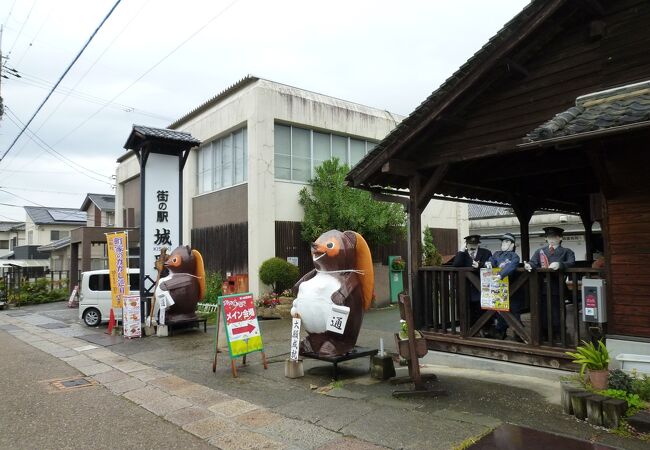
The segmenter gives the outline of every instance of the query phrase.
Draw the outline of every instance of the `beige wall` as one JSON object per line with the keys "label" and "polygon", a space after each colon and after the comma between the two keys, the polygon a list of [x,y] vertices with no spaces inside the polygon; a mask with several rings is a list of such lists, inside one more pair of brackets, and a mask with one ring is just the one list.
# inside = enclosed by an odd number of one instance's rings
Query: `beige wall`
{"label": "beige wall", "polygon": [[247,221],[247,185],[245,184],[197,196],[192,199],[192,206],[193,216],[192,218],[193,228],[202,228],[221,225],[230,224],[242,223]]}

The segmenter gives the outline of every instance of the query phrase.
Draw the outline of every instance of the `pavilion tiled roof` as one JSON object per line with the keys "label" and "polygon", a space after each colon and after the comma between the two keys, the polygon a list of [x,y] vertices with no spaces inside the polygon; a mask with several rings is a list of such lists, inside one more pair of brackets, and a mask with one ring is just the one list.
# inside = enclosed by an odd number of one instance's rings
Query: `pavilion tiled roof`
{"label": "pavilion tiled roof", "polygon": [[495,206],[480,204],[469,203],[468,206],[468,215],[469,219],[476,219],[498,217],[511,216],[515,215],[511,208],[507,207]]}
{"label": "pavilion tiled roof", "polygon": [[578,97],[574,106],[565,111],[558,114],[550,120],[539,126],[527,134],[524,140],[528,142],[533,142],[560,137],[580,134],[588,132],[598,131],[646,122],[650,122],[650,81],[643,82],[598,92]]}

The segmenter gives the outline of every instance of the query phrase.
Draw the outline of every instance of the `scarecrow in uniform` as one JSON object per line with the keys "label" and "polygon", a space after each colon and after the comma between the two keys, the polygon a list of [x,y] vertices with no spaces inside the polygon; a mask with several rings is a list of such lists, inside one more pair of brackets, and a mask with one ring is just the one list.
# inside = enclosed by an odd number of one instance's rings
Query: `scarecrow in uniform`
{"label": "scarecrow in uniform", "polygon": [[[546,246],[536,250],[529,262],[525,262],[524,267],[529,272],[533,269],[550,269],[554,271],[561,271],[575,266],[575,255],[572,250],[561,246],[564,229],[557,227],[544,227]],[[560,278],[564,276],[560,273],[552,275],[550,279],[551,287],[551,312],[552,332],[554,337],[559,337],[562,324],[560,324],[560,309],[564,300],[560,298],[559,291],[559,286]],[[547,303],[547,295],[546,277],[544,277],[544,282],[540,283],[540,318],[541,324],[542,340],[549,341],[549,334],[547,316],[548,312]]]}
{"label": "scarecrow in uniform", "polygon": [[[466,243],[465,247],[457,253],[453,261],[453,267],[472,267],[476,269],[484,268],[485,264],[492,255],[489,249],[480,248],[480,235],[469,235],[464,238]],[[469,290],[470,298],[470,326],[475,323],[482,314],[480,303],[480,291],[472,285]]]}

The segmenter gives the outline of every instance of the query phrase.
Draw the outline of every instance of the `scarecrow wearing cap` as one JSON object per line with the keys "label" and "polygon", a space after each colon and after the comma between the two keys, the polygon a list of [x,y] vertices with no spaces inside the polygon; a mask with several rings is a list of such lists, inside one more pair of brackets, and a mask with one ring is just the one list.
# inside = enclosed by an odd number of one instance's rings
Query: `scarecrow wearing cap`
{"label": "scarecrow wearing cap", "polygon": [[[472,267],[476,269],[484,268],[485,264],[492,255],[489,249],[480,248],[480,235],[469,235],[464,238],[466,243],[465,247],[457,253],[453,261],[453,267]],[[480,306],[480,292],[472,285],[470,288],[470,325],[476,322],[483,312]]]}
{"label": "scarecrow wearing cap", "polygon": [[[525,269],[530,272],[533,269],[550,269],[555,271],[562,270],[575,266],[575,255],[572,250],[561,246],[564,229],[557,227],[543,227],[545,233],[546,245],[541,248],[536,250],[530,261],[524,263]],[[552,331],[554,337],[559,337],[561,328],[560,319],[560,310],[561,300],[559,297],[559,284],[558,275],[551,277],[551,301]],[[544,340],[549,340],[548,332],[546,286],[546,277],[544,277],[544,282],[540,283],[541,323],[542,336]]]}
{"label": "scarecrow wearing cap", "polygon": [[[514,273],[520,261],[519,255],[515,252],[516,242],[514,235],[511,233],[505,233],[499,238],[501,241],[501,250],[495,252],[486,263],[486,268],[490,269],[493,267],[502,269],[499,273],[500,280],[508,277]],[[496,319],[496,323],[494,330],[490,330],[486,333],[486,337],[490,337],[500,339],[504,339],[506,336],[508,325],[504,318],[499,314]],[[519,314],[518,308],[513,308],[511,300],[511,311],[518,320]]]}

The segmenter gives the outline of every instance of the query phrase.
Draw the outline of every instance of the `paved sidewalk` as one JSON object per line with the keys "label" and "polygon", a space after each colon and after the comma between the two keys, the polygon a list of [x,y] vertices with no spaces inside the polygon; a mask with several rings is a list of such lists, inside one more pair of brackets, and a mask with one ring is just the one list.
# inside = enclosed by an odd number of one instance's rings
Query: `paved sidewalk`
{"label": "paved sidewalk", "polygon": [[[232,379],[227,356],[220,356],[216,375],[211,370],[213,334],[194,331],[176,334],[171,338],[148,338],[130,341],[104,335],[105,327],[92,329],[79,325],[73,309],[42,307],[0,312],[0,347],[14,348],[13,338],[50,355],[31,351],[30,361],[45,370],[32,372],[29,365],[24,369],[24,381],[36,392],[37,381],[80,373],[97,382],[99,386],[80,389],[69,404],[71,409],[52,414],[65,418],[66,423],[75,423],[75,410],[96,420],[104,419],[118,430],[124,410],[130,418],[136,410],[149,420],[135,419],[140,434],[129,434],[128,447],[153,448],[155,441],[146,436],[158,433],[182,441],[187,438],[187,446],[209,445],[224,449],[256,448],[319,449],[371,449],[386,448],[449,449],[485,433],[504,423],[511,423],[628,449],[645,449],[648,443],[616,436],[560,413],[558,381],[490,371],[427,366],[440,377],[440,385],[450,393],[447,397],[398,400],[391,397],[393,386],[368,377],[368,359],[346,362],[341,368],[341,382],[331,384],[331,366],[318,361],[305,360],[305,378],[292,380],[284,377],[284,362],[288,349],[288,321],[261,321],[266,351],[270,361],[268,370],[263,370],[258,353],[249,355],[247,366],[239,368],[240,378]],[[396,311],[371,311],[366,317],[360,340],[360,345],[375,346],[382,337],[388,349],[392,349],[391,336],[398,323]],[[70,439],[63,445],[39,445],[38,448],[90,448],[83,442]],[[52,429],[49,423],[59,424],[61,420],[36,415],[43,429]],[[22,410],[27,421],[34,406],[30,401],[23,409],[16,397],[14,407]],[[0,367],[0,376],[16,378],[20,370],[8,371]],[[108,446],[107,433],[99,433],[99,447]],[[1,350],[0,357],[5,361],[15,359],[7,350]],[[67,371],[47,373],[47,367],[66,367]],[[90,434],[95,430],[86,423],[81,429]],[[3,398],[8,386],[0,387]],[[29,436],[17,431],[19,438]],[[5,448],[4,441],[0,439],[0,448]]]}

